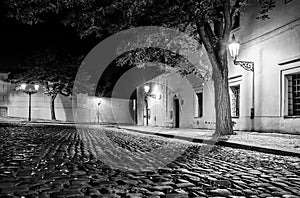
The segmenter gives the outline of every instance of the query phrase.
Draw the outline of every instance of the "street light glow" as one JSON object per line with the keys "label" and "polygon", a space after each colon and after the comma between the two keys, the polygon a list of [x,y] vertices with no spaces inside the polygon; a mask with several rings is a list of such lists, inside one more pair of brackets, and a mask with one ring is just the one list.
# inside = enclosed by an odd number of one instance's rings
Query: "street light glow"
{"label": "street light glow", "polygon": [[39,89],[39,85],[37,84],[35,84],[34,87],[36,91]]}
{"label": "street light glow", "polygon": [[147,83],[144,87],[144,89],[145,93],[149,93],[150,89],[150,87]]}
{"label": "street light glow", "polygon": [[24,83],[20,85],[20,88],[23,90],[27,89],[26,88],[26,84]]}
{"label": "street light glow", "polygon": [[240,43],[236,41],[235,37],[233,34],[231,42],[228,44],[229,51],[231,56],[235,61],[237,57],[239,52],[240,44]]}

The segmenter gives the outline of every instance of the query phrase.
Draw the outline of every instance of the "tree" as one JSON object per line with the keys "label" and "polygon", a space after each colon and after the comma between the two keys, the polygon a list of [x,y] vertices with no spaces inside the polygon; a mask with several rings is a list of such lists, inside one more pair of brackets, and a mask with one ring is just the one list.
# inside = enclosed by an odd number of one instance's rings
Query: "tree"
{"label": "tree", "polygon": [[[42,86],[44,90],[44,94],[50,97],[50,103],[51,119],[56,121],[55,108],[55,100],[58,94],[65,96],[70,96],[74,90],[80,89],[82,91],[88,92],[88,88],[83,86],[91,83],[84,83],[80,84],[84,87],[79,87],[73,88],[75,78],[76,74],[81,62],[81,57],[68,54],[63,54],[56,51],[47,49],[47,50],[38,51],[24,61],[24,63],[19,66],[18,72],[14,73],[10,78],[11,82],[16,84],[27,83],[32,83],[38,84]],[[83,77],[87,82],[89,79],[89,75],[87,74]]]}
{"label": "tree", "polygon": [[7,1],[7,5],[10,10],[10,16],[29,24],[33,24],[44,21],[52,14],[61,17],[61,21],[65,24],[74,27],[79,32],[81,36],[95,35],[101,38],[104,38],[119,31],[133,27],[152,25],[177,28],[182,31],[188,31],[190,35],[194,36],[204,47],[208,55],[212,68],[212,80],[214,81],[215,99],[216,121],[216,128],[215,135],[227,135],[233,134],[230,106],[228,79],[227,50],[226,50],[235,18],[242,8],[252,3],[256,3],[260,5],[261,9],[258,14],[258,18],[263,19],[267,19],[269,10],[272,10],[275,6],[274,0],[168,0],[123,0],[101,1],[93,0],[89,1],[51,0],[33,0],[23,1],[19,0],[17,1]]}

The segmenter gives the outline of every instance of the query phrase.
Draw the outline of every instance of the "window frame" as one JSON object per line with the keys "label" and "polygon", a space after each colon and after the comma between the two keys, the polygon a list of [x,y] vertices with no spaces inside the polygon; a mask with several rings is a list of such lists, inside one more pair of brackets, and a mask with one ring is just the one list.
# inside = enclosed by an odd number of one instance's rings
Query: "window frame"
{"label": "window frame", "polygon": [[241,107],[240,109],[241,93],[241,88],[240,84],[236,84],[234,85],[230,85],[229,88],[233,95],[235,95],[234,90],[233,92],[233,88],[237,88],[238,86],[238,97],[234,97],[237,98],[236,103],[238,103],[238,105],[235,105],[236,109],[235,107],[235,112],[237,112],[234,116],[233,113],[233,106],[232,102],[233,98],[231,97],[231,93],[230,95],[231,113],[231,117],[234,118],[238,118],[240,117],[240,113]]}
{"label": "window frame", "polygon": [[[286,75],[285,76],[287,83],[286,87],[287,89],[287,97],[286,95],[287,103],[287,116],[299,116],[300,118],[300,113],[298,114],[294,112],[299,111],[300,111],[300,108],[295,108],[296,104],[295,106],[295,92],[299,91],[300,93],[300,83],[295,84],[295,81],[300,81],[300,72],[296,72],[298,73],[294,73]],[[295,75],[296,77],[298,75],[299,77],[295,79]],[[299,88],[299,90],[295,90],[295,88]],[[290,78],[292,79],[289,79]]]}
{"label": "window frame", "polygon": [[284,118],[284,119],[291,118],[295,119],[296,118],[300,118],[300,115],[289,115],[288,112],[288,81],[287,76],[298,73],[300,73],[300,66],[298,61],[297,61],[290,64],[281,63],[278,65],[283,66],[283,65],[288,66],[286,69],[282,69],[280,73],[281,82],[281,86],[280,105],[281,105],[280,112],[280,116]]}

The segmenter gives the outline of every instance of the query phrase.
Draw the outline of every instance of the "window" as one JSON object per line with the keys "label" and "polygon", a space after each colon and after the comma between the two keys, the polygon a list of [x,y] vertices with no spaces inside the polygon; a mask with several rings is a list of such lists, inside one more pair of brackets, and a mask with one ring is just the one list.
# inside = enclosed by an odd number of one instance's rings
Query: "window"
{"label": "window", "polygon": [[4,95],[0,95],[0,102],[5,102],[6,100],[6,96]]}
{"label": "window", "polygon": [[287,80],[287,91],[288,109],[288,115],[291,116],[299,116],[300,114],[300,73],[296,73],[298,74],[294,74],[288,75],[286,76]]}
{"label": "window", "polygon": [[197,94],[196,92],[195,105],[194,107],[195,111],[195,115],[193,116],[198,117],[202,117],[203,115],[203,92],[198,92]]}
{"label": "window", "polygon": [[236,86],[231,86],[230,88],[230,92],[231,108],[231,116],[234,117],[239,117],[240,111],[240,86],[238,85]]}
{"label": "window", "polygon": [[233,30],[240,27],[240,13],[238,12],[234,17],[234,19],[232,29]]}
{"label": "window", "polygon": [[7,107],[0,107],[0,116],[7,116]]}
{"label": "window", "polygon": [[2,91],[6,91],[7,90],[7,86],[3,83],[0,82],[0,94]]}

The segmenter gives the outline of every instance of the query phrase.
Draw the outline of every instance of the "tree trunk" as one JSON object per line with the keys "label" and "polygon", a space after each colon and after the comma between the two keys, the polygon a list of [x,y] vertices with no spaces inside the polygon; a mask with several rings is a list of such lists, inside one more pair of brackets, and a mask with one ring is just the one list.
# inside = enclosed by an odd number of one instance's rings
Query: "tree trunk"
{"label": "tree trunk", "polygon": [[215,97],[215,101],[216,123],[216,127],[214,135],[215,137],[234,134],[233,129],[231,115],[230,98],[229,94],[228,75],[228,71],[227,67],[222,71],[217,67],[213,67],[213,76],[212,76],[214,83]]}
{"label": "tree trunk", "polygon": [[57,95],[57,94],[49,96],[51,97],[50,100],[50,104],[51,116],[51,120],[56,120],[55,109],[55,99]]}
{"label": "tree trunk", "polygon": [[216,43],[214,36],[213,30],[208,22],[204,17],[197,19],[200,20],[196,23],[199,36],[200,36],[200,41],[204,46],[206,50],[211,64],[213,69],[213,73],[212,78],[214,83],[215,101],[216,125],[214,136],[217,137],[226,135],[230,135],[234,134],[233,129],[231,116],[230,99],[229,95],[228,74],[227,50],[227,46],[229,38],[231,27],[232,22],[230,16],[230,1],[224,1],[224,17],[225,23],[223,31],[215,29],[215,36],[219,39]]}

